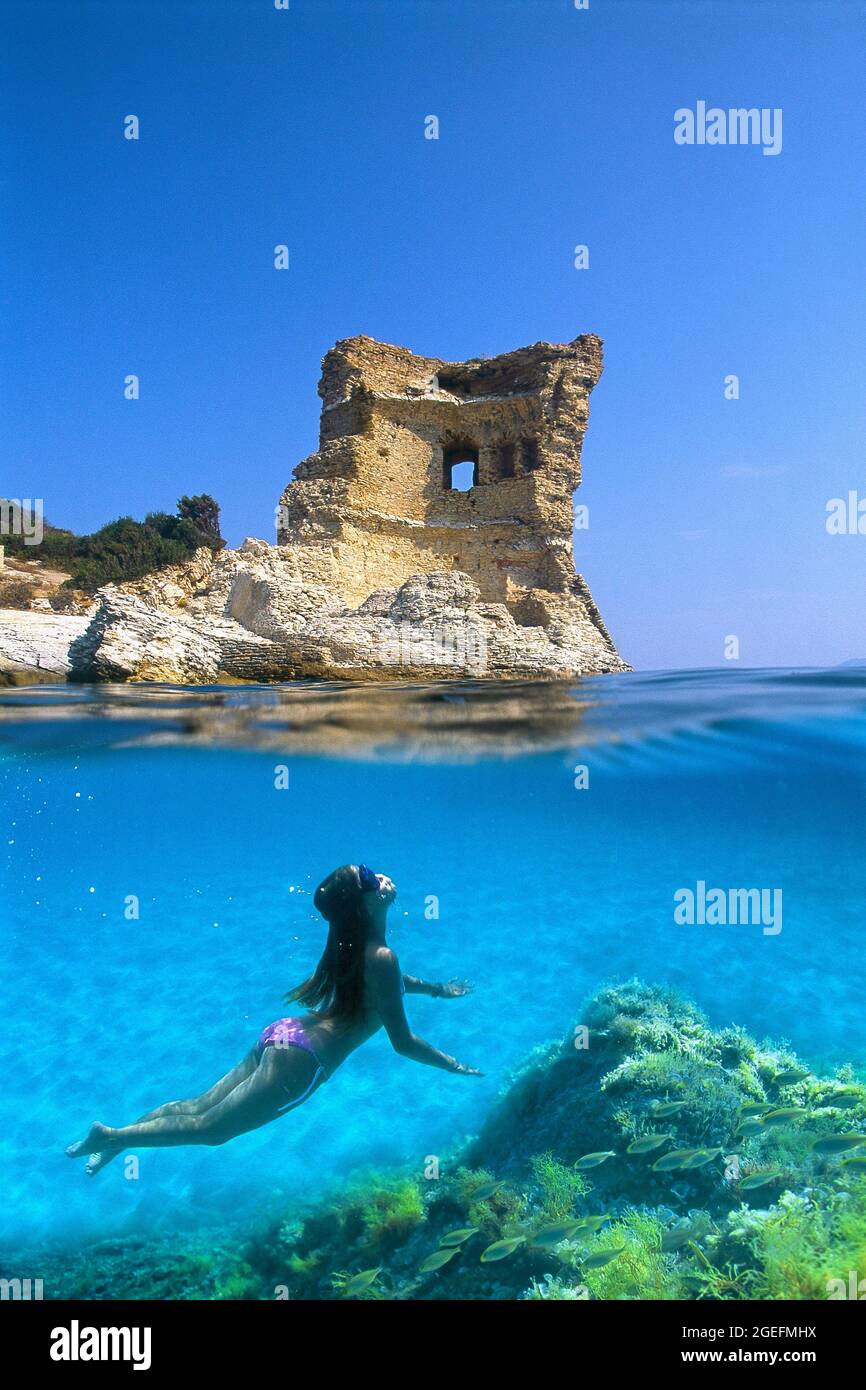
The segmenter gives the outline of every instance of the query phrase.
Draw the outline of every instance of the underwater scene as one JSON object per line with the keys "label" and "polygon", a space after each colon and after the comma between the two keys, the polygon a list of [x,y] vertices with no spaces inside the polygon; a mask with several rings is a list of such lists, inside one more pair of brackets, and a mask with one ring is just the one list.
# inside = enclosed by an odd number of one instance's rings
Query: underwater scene
{"label": "underwater scene", "polygon": [[[866,666],[828,670],[713,671],[597,677],[576,682],[182,687],[21,687],[0,692],[0,764],[3,794],[0,1277],[43,1279],[45,1299],[792,1300],[844,1297],[866,1277],[866,969],[863,949]],[[413,1034],[461,1064],[459,1071],[418,1064],[382,1028],[274,1120],[223,1142],[131,1143],[86,1172],[95,1124],[121,1128],[171,1101],[200,1095],[249,1055],[266,1026],[292,1012],[283,997],[317,969],[329,927],[314,903],[315,888],[342,864],[394,882],[386,939],[406,980],[404,1007]]]}

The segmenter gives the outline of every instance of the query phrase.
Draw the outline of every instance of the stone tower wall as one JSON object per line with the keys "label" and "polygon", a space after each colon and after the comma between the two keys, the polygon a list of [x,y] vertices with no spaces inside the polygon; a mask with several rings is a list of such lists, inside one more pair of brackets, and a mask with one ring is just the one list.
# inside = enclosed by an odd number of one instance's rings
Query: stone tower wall
{"label": "stone tower wall", "polygon": [[[361,337],[341,341],[325,357],[319,391],[323,401],[319,451],[301,463],[281,499],[278,544],[294,547],[302,572],[342,594],[347,604],[355,606],[377,590],[396,588],[416,573],[460,570],[477,582],[483,601],[505,603],[518,621],[544,625],[556,616],[558,601],[567,596],[570,608],[584,605],[575,587],[572,542],[572,495],[580,482],[580,451],[588,419],[588,398],[602,371],[602,344],[589,334],[565,345],[539,344],[487,360],[447,363]],[[446,486],[448,460],[472,455],[476,481],[468,492]]]}

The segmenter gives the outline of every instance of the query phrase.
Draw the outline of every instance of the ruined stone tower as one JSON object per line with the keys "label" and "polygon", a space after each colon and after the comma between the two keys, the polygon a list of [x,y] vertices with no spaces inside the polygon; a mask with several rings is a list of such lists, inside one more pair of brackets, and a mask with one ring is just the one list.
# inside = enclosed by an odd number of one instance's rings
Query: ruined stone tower
{"label": "ruined stone tower", "polygon": [[362,337],[341,340],[325,357],[319,390],[323,400],[319,451],[299,464],[278,508],[278,545],[250,538],[237,550],[201,550],[191,561],[124,584],[104,586],[86,631],[69,646],[70,678],[85,680],[141,679],[207,683],[229,678],[268,682],[310,677],[330,680],[555,679],[628,670],[608,634],[583,578],[574,571],[572,494],[580,483],[580,456],[591,391],[602,371],[602,342],[590,334],[563,345],[541,343],[487,360],[447,363]]}
{"label": "ruined stone tower", "polygon": [[[580,458],[590,393],[602,372],[602,343],[596,336],[586,334],[563,346],[541,343],[492,358],[451,364],[362,336],[342,340],[325,356],[319,391],[323,401],[319,451],[299,464],[280,501],[277,543],[301,548],[304,572],[338,593],[353,608],[378,590],[393,590],[418,573],[461,571],[477,584],[483,602],[504,605],[518,625],[544,629],[557,622],[588,621],[615,658],[615,650],[584,582],[574,571],[572,495],[581,480]],[[463,462],[471,465],[471,487],[455,488],[454,469]]]}

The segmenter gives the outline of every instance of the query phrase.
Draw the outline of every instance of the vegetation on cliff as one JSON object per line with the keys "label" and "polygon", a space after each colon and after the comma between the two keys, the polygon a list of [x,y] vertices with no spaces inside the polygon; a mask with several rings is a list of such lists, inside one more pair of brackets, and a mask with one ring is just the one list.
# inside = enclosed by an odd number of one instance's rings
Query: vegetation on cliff
{"label": "vegetation on cliff", "polygon": [[63,588],[91,593],[106,583],[135,579],[168,565],[187,561],[202,545],[217,552],[225,543],[220,533],[220,507],[211,496],[204,494],[179,498],[176,515],[157,512],[149,513],[141,523],[128,516],[119,518],[92,534],[80,536],[43,522],[43,536],[39,544],[28,544],[23,534],[12,533],[1,537],[7,555],[22,559],[49,562],[71,575]]}

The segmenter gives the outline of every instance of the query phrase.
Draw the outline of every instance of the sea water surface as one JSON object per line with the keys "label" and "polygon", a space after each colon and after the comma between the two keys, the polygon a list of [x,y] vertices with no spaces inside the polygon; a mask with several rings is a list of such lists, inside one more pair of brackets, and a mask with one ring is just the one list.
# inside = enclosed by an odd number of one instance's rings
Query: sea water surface
{"label": "sea water surface", "polygon": [[[0,1235],[104,1234],[216,1219],[279,1196],[308,1201],[371,1165],[422,1165],[473,1132],[500,1088],[532,1048],[575,1026],[584,999],[604,982],[635,976],[676,986],[696,1000],[715,1026],[739,1022],[755,1035],[787,1039],[812,1066],[866,1065],[864,996],[866,665],[829,670],[711,671],[604,677],[567,685],[434,684],[365,687],[311,683],[273,687],[43,687],[0,691],[2,1048],[0,1100]],[[397,1057],[382,1034],[365,1046],[301,1109],[224,1147],[141,1151],[138,1177],[116,1162],[92,1181],[62,1151],[96,1119],[122,1125],[164,1101],[203,1091],[244,1055],[264,1025],[285,1012],[280,996],[313,969],[325,938],[312,893],[329,870],[344,862],[365,862],[397,881],[391,938],[405,971],[432,980],[467,978],[475,992],[458,1001],[406,998],[415,1031],[485,1073],[483,1079],[447,1075]],[[702,882],[711,887],[781,890],[781,923],[681,924],[675,920],[675,893]]]}

